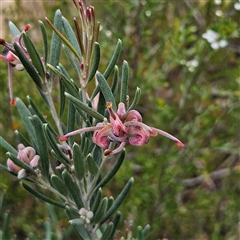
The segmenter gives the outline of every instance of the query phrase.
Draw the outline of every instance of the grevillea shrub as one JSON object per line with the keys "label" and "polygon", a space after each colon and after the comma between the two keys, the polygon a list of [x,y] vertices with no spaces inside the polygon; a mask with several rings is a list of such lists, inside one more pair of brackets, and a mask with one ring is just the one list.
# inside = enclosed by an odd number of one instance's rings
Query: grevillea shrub
{"label": "grevillea shrub", "polygon": [[[1,136],[0,143],[7,151],[6,165],[0,165],[1,170],[17,177],[25,190],[34,196],[65,211],[69,224],[73,226],[80,239],[119,239],[123,236],[117,230],[121,215],[117,210],[131,189],[133,182],[133,177],[129,176],[129,180],[117,196],[105,197],[102,190],[107,183],[111,181],[122,165],[128,145],[139,147],[148,143],[151,137],[159,137],[164,136],[175,142],[180,151],[185,145],[175,137],[164,131],[147,125],[143,123],[141,114],[135,109],[141,95],[141,89],[137,88],[134,96],[128,96],[129,67],[127,61],[123,61],[120,76],[117,62],[121,52],[122,44],[121,40],[117,40],[117,44],[110,60],[104,71],[100,72],[99,67],[101,63],[101,48],[98,42],[99,24],[95,19],[94,7],[88,6],[86,1],[73,1],[79,13],[79,21],[75,17],[73,29],[60,10],[56,11],[53,24],[47,17],[45,23],[39,21],[40,34],[42,38],[43,52],[38,52],[28,33],[32,27],[28,23],[22,32],[13,22],[9,22],[9,27],[13,37],[13,43],[8,43],[1,37],[0,43],[3,47],[1,59],[6,62],[8,69],[8,76],[10,104],[16,107],[27,130],[28,136],[15,132],[19,142],[17,147],[11,145]],[[41,112],[30,92],[26,92],[28,98],[24,100],[14,96],[14,75],[18,73],[14,70],[25,70],[27,78],[35,83],[37,89],[51,115],[46,118]],[[61,53],[65,56],[78,77],[74,80],[68,70],[60,62]],[[150,228],[147,224],[145,228],[137,227],[137,239],[145,239]],[[102,173],[108,161],[115,161],[107,173]],[[46,26],[53,30],[50,43],[47,35]],[[124,237],[132,240],[132,226]],[[56,199],[49,198],[45,191],[49,191],[56,195]],[[57,108],[53,98],[58,94],[59,98],[59,103]],[[88,86],[94,82],[94,90],[89,91]],[[59,88],[55,87],[57,81]],[[3,237],[7,236],[3,231]]]}

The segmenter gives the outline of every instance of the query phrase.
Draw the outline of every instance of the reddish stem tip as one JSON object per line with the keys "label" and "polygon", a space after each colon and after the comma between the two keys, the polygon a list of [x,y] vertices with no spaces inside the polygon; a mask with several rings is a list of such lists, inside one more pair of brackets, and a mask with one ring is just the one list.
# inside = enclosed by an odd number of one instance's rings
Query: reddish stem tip
{"label": "reddish stem tip", "polygon": [[13,100],[10,100],[10,105],[12,106],[16,106],[16,102],[15,99],[11,99]]}
{"label": "reddish stem tip", "polygon": [[6,43],[5,39],[1,38],[0,39],[0,44],[2,45]]}
{"label": "reddish stem tip", "polygon": [[106,156],[112,153],[112,151],[108,149],[107,148],[104,152],[104,156]]}
{"label": "reddish stem tip", "polygon": [[184,148],[185,146],[182,142],[178,141],[176,141],[177,146],[180,148]]}

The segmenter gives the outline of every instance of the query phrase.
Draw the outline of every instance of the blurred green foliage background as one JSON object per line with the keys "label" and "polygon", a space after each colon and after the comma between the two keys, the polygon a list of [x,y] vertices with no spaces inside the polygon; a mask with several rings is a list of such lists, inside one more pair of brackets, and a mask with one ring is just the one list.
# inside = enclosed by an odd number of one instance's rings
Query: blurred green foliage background
{"label": "blurred green foliage background", "polygon": [[[131,78],[129,89],[130,99],[138,85],[142,90],[142,96],[137,110],[141,112],[145,123],[169,132],[179,138],[187,147],[180,152],[172,142],[159,136],[151,139],[147,146],[139,147],[127,147],[127,156],[125,162],[115,178],[115,182],[109,183],[105,194],[110,197],[119,191],[132,174],[135,179],[134,187],[120,210],[126,220],[134,220],[135,225],[151,224],[151,234],[148,239],[224,239],[237,240],[240,236],[239,222],[240,212],[239,128],[240,64],[239,1],[164,1],[131,0],[127,1],[89,1],[95,7],[97,20],[101,23],[99,42],[102,48],[100,71],[107,65],[119,37],[123,43],[123,49],[119,63],[125,59],[129,62]],[[5,210],[11,211],[11,231],[17,235],[17,239],[25,239],[28,233],[32,232],[41,239],[44,235],[44,223],[49,217],[49,212],[43,203],[33,198],[21,188],[17,180],[1,172],[0,191],[7,191]],[[11,37],[7,30],[7,23],[10,19],[20,28],[29,22],[34,27],[30,34],[41,50],[39,34],[38,19],[44,21],[45,15],[51,20],[56,9],[60,8],[63,14],[69,21],[78,14],[70,1],[50,1],[26,2],[18,0],[9,5],[2,3],[4,38],[11,42]],[[5,62],[1,62],[1,83],[0,130],[3,137],[16,146],[17,142],[14,137],[14,129],[25,133],[15,108],[10,107],[7,83],[7,67]],[[25,72],[14,72],[14,94],[26,101],[26,95],[30,95],[39,105],[43,105],[42,112],[49,114]],[[55,228],[64,228],[68,225],[63,214],[55,208],[58,218]],[[6,153],[1,148],[0,163],[6,163]],[[70,65],[64,57],[60,60],[66,67]],[[48,28],[50,37],[52,32]]]}

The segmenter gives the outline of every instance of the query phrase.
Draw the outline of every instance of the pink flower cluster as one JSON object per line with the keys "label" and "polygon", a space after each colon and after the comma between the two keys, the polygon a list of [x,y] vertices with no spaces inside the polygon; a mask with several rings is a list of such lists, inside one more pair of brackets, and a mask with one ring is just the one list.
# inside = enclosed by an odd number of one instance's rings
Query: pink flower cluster
{"label": "pink flower cluster", "polygon": [[[67,141],[68,137],[76,134],[80,134],[86,132],[94,131],[93,135],[92,140],[95,144],[105,149],[104,155],[116,154],[122,150],[128,142],[132,145],[139,146],[149,143],[150,136],[156,136],[159,134],[164,136],[176,142],[177,145],[182,148],[184,145],[181,141],[176,138],[168,133],[156,128],[148,126],[142,122],[142,116],[138,111],[134,110],[127,111],[123,102],[119,103],[118,108],[116,114],[112,108],[112,103],[108,102],[106,105],[110,116],[110,123],[108,123],[106,119],[104,122],[99,123],[94,127],[89,127],[80,129],[69,133],[59,138],[60,141]],[[119,145],[116,149],[112,150],[108,149],[111,142],[117,143]]]}
{"label": "pink flower cluster", "polygon": [[[38,166],[38,162],[40,158],[40,156],[35,154],[37,153],[36,152],[34,148],[30,147],[31,146],[26,147],[22,144],[19,144],[18,147],[18,153],[17,158],[34,169],[35,168]],[[18,166],[9,158],[7,160],[7,164],[8,168],[10,171],[15,173],[18,174],[18,178],[21,179],[27,176],[27,171],[24,169]]]}
{"label": "pink flower cluster", "polygon": [[[12,44],[7,43],[3,38],[0,38],[0,44],[4,46],[2,53],[4,53],[1,55],[0,53],[0,58],[1,60],[5,60],[8,64],[8,83],[9,87],[10,103],[13,106],[15,106],[15,101],[13,96],[12,79],[12,67],[14,67],[18,70],[20,71],[24,69],[24,68],[21,62],[17,56],[14,48]],[[30,59],[28,52],[24,46],[22,42],[22,38],[21,34],[19,35],[14,37],[13,42],[15,42],[24,53],[27,58]],[[24,29],[24,31],[28,31],[31,27],[30,24],[27,24]]]}

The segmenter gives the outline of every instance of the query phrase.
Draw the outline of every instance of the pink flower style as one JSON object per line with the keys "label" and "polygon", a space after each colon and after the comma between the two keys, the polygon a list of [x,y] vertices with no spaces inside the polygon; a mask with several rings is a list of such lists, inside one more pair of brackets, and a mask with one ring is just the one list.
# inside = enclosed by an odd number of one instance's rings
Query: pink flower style
{"label": "pink flower style", "polygon": [[[59,141],[67,141],[68,137],[86,132],[94,131],[92,139],[93,142],[100,147],[105,149],[104,154],[105,156],[115,154],[121,151],[129,141],[130,145],[139,146],[149,143],[150,136],[156,136],[159,134],[164,136],[176,142],[178,147],[183,148],[184,144],[179,140],[175,137],[166,132],[156,128],[148,126],[142,122],[142,117],[140,113],[135,110],[131,110],[127,112],[124,103],[119,103],[116,114],[112,108],[112,102],[107,102],[106,106],[108,110],[110,117],[110,123],[108,123],[106,119],[102,122],[93,127],[88,127],[77,130],[76,131],[70,132],[63,136],[59,137]],[[112,142],[118,143],[119,145],[116,149],[112,150],[109,149],[109,144]]]}
{"label": "pink flower style", "polygon": [[[3,38],[0,38],[0,44],[4,46],[2,53],[2,56],[0,53],[0,58],[1,60],[5,60],[8,64],[8,83],[9,87],[10,103],[13,106],[15,106],[15,102],[13,94],[12,79],[12,68],[14,67],[19,71],[23,70],[24,68],[21,62],[17,56],[14,48],[12,44],[7,43]],[[17,43],[17,44],[21,50],[25,53],[26,57],[30,59],[30,58],[27,51],[22,42],[22,36],[21,34],[14,37],[13,42]],[[24,29],[24,31],[28,31],[31,27],[30,24],[27,24]]]}
{"label": "pink flower style", "polygon": [[[17,158],[34,169],[38,166],[38,162],[40,158],[40,156],[35,154],[37,153],[36,152],[34,148],[30,147],[31,146],[26,147],[22,144],[19,144],[18,147],[18,153]],[[7,165],[9,170],[17,174],[19,179],[21,179],[27,176],[27,171],[24,169],[18,166],[9,158],[7,160]]]}

